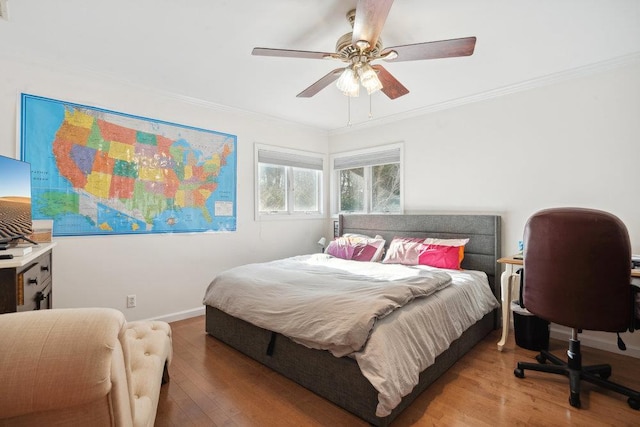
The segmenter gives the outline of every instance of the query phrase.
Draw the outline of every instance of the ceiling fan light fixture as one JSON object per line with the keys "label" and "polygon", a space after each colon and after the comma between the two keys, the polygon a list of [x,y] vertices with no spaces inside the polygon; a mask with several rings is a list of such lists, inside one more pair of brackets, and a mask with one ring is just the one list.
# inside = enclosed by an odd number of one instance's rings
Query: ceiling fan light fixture
{"label": "ceiling fan light fixture", "polygon": [[360,78],[360,81],[365,88],[366,88],[369,95],[383,88],[383,86],[379,79],[375,70],[367,63],[366,63],[359,67],[358,68],[358,74]]}
{"label": "ceiling fan light fixture", "polygon": [[355,44],[361,52],[371,47],[370,43],[368,41],[364,40],[360,40],[355,43]]}
{"label": "ceiling fan light fixture", "polygon": [[345,95],[351,97],[359,97],[359,85],[358,78],[352,67],[346,67],[336,83],[337,88]]}
{"label": "ceiling fan light fixture", "polygon": [[381,55],[380,54],[380,59],[384,59],[386,61],[391,61],[397,58],[398,58],[398,54],[395,50],[391,50],[387,52]]}
{"label": "ceiling fan light fixture", "polygon": [[[399,62],[468,56],[473,54],[477,40],[475,36],[408,44],[385,48],[380,36],[394,0],[358,0],[356,8],[349,11],[346,16],[352,30],[339,38],[336,43],[334,53],[313,51],[264,48],[255,47],[251,55],[274,56],[288,58],[331,59],[338,60],[348,65],[334,69],[298,94],[299,98],[310,98],[337,80],[337,86],[342,93],[348,97],[359,97],[359,85],[362,84],[370,95],[374,92],[381,90],[389,99],[395,99],[408,94],[409,90],[405,87],[388,71],[379,64],[371,66],[374,61],[383,60],[391,62]],[[4,3],[10,0],[0,0],[0,6]]]}

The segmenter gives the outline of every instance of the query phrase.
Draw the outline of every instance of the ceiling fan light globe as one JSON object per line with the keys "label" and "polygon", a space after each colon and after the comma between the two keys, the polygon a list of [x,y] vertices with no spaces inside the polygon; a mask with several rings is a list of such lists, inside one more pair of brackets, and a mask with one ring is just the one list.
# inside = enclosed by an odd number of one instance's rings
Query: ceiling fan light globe
{"label": "ceiling fan light globe", "polygon": [[358,68],[358,74],[360,78],[360,81],[367,90],[368,94],[371,94],[383,88],[383,86],[379,79],[375,70],[367,63]]}
{"label": "ceiling fan light globe", "polygon": [[359,83],[356,75],[352,68],[347,67],[338,79],[336,83],[337,88],[344,94],[347,96],[355,97],[359,96]]}
{"label": "ceiling fan light globe", "polygon": [[348,91],[342,91],[343,95],[350,97],[358,97],[359,95],[359,84],[358,86],[354,86]]}
{"label": "ceiling fan light globe", "polygon": [[374,81],[370,81],[365,87],[369,95],[382,89],[384,87],[383,86],[380,81],[376,78],[376,80]]}
{"label": "ceiling fan light globe", "polygon": [[364,81],[373,78],[377,77],[376,74],[375,70],[367,63],[361,63],[357,68],[357,73],[361,81]]}

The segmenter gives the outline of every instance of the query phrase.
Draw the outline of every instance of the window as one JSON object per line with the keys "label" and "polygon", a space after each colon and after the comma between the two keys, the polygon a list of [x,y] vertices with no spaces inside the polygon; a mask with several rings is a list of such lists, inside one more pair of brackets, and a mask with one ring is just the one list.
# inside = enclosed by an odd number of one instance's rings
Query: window
{"label": "window", "polygon": [[397,144],[371,149],[337,154],[332,157],[333,172],[332,177],[333,182],[332,203],[334,213],[343,212],[374,213],[399,213],[403,212],[402,191],[402,171],[401,164],[402,144]]}
{"label": "window", "polygon": [[322,190],[324,159],[323,155],[256,144],[257,169],[256,174],[256,209],[257,217],[285,215],[313,215],[317,216],[322,214]]}

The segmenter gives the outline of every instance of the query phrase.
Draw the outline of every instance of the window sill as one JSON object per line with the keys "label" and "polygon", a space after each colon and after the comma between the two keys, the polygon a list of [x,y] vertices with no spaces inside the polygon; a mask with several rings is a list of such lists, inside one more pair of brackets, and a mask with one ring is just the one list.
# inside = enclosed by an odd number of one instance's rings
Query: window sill
{"label": "window sill", "polygon": [[303,220],[314,219],[316,220],[321,219],[325,219],[328,217],[324,214],[313,213],[305,214],[300,214],[276,213],[271,214],[258,214],[257,219],[259,221],[287,220]]}

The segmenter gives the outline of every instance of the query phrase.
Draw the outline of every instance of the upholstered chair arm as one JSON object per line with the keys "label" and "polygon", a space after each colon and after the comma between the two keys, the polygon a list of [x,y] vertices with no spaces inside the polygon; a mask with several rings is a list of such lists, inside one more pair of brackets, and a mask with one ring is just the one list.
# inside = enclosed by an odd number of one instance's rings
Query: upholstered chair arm
{"label": "upholstered chair arm", "polygon": [[65,419],[77,425],[87,421],[89,425],[131,425],[132,419],[122,347],[119,340],[126,324],[123,314],[117,310],[102,308],[84,309],[61,309],[5,314],[0,316],[0,424],[6,425],[19,424],[36,425],[49,419]]}

